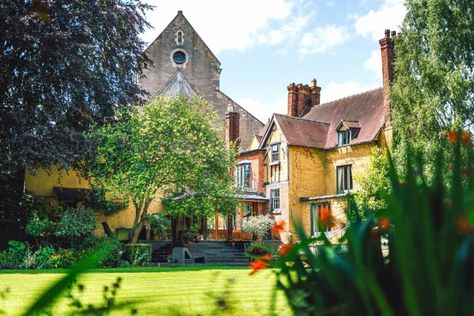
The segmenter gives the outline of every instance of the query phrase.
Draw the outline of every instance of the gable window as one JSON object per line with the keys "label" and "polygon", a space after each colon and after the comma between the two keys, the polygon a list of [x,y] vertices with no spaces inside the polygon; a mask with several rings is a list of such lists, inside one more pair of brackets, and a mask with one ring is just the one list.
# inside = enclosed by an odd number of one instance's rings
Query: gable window
{"label": "gable window", "polygon": [[279,210],[280,206],[280,189],[272,189],[274,190],[270,190],[270,211],[273,212]]}
{"label": "gable window", "polygon": [[271,162],[277,162],[279,161],[280,153],[280,144],[274,144],[270,146],[271,152]]}
{"label": "gable window", "polygon": [[236,183],[237,181],[237,186],[241,188],[250,188],[250,163],[242,163],[237,166],[237,175]]}
{"label": "gable window", "polygon": [[175,38],[176,43],[178,46],[182,46],[184,42],[184,35],[183,31],[179,30],[178,32],[177,30],[176,36],[176,40]]}
{"label": "gable window", "polygon": [[352,176],[351,165],[346,165],[344,166],[338,166],[337,169],[337,176],[336,180],[337,184],[337,192],[338,194],[345,193],[349,192],[353,187]]}
{"label": "gable window", "polygon": [[176,51],[173,55],[173,62],[174,60],[175,64],[180,65],[184,64],[186,61],[186,54],[182,51]]}
{"label": "gable window", "polygon": [[337,145],[340,146],[342,146],[350,144],[352,140],[352,130],[350,129],[346,129],[348,130],[342,130],[338,131],[338,141]]}

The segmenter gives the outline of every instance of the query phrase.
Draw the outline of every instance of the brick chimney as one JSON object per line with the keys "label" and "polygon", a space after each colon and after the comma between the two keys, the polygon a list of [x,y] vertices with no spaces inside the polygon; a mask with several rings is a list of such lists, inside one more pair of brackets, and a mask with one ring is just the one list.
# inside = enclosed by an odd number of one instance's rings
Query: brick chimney
{"label": "brick chimney", "polygon": [[318,105],[320,102],[320,94],[321,88],[317,86],[317,82],[314,78],[311,82],[311,85],[307,85],[291,83],[288,87],[288,116],[300,117],[309,111],[314,105]]}
{"label": "brick chimney", "polygon": [[387,93],[390,84],[393,79],[394,73],[393,67],[394,57],[394,39],[396,36],[395,30],[390,33],[390,29],[386,29],[384,38],[379,41],[381,50],[382,64],[383,84],[384,92]]}
{"label": "brick chimney", "polygon": [[236,143],[238,148],[239,137],[240,119],[240,113],[236,111],[235,111],[234,107],[232,103],[231,102],[228,106],[228,110],[225,116],[226,123],[225,132],[225,136],[226,144],[230,144],[232,142]]}

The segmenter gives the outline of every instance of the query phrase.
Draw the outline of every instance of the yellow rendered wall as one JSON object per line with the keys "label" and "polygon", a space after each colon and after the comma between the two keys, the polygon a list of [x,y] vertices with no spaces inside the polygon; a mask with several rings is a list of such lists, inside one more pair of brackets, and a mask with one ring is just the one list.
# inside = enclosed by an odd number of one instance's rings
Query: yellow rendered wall
{"label": "yellow rendered wall", "polygon": [[[308,208],[308,204],[300,202],[300,197],[320,196],[326,194],[326,185],[325,176],[327,173],[327,166],[325,152],[321,150],[313,148],[300,147],[290,146],[289,157],[290,172],[289,191],[289,200],[290,222],[295,221],[302,223],[309,234],[310,228],[310,214]],[[292,226],[290,230],[293,235],[294,230]]]}
{"label": "yellow rendered wall", "polygon": [[[47,198],[48,202],[53,205],[56,203],[56,196],[53,190],[56,187],[78,188],[91,189],[90,183],[79,175],[79,173],[73,170],[65,170],[58,167],[52,167],[49,172],[43,168],[34,173],[26,172],[25,177],[25,190],[38,196]],[[100,210],[97,215],[97,228],[95,233],[98,235],[105,235],[101,223],[105,221],[114,232],[116,228],[131,228],[135,217],[135,212],[133,204],[131,202],[128,207],[112,215],[105,216]],[[163,210],[161,196],[158,192],[156,197],[149,207],[149,213],[155,213]]]}
{"label": "yellow rendered wall", "polygon": [[77,172],[73,170],[67,170],[54,166],[49,171],[46,169],[38,169],[35,173],[27,172],[25,174],[25,190],[41,197],[55,197],[54,190],[53,192],[54,187],[81,188],[90,189],[90,183],[86,180],[79,176]]}

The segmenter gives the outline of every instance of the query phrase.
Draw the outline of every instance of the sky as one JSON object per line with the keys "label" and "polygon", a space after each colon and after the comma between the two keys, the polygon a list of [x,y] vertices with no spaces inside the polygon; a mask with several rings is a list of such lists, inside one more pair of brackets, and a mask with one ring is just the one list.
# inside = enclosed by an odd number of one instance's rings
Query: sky
{"label": "sky", "polygon": [[147,13],[147,20],[153,26],[141,36],[147,44],[152,42],[176,15],[178,10],[182,10],[184,15],[221,62],[221,90],[263,122],[267,121],[273,113],[287,114],[287,87],[291,82],[307,84],[314,78],[322,88],[321,93],[321,101],[326,102],[382,86],[380,47],[378,41],[383,35],[385,29],[398,30],[406,11],[401,0],[200,0],[145,0],[155,8]]}

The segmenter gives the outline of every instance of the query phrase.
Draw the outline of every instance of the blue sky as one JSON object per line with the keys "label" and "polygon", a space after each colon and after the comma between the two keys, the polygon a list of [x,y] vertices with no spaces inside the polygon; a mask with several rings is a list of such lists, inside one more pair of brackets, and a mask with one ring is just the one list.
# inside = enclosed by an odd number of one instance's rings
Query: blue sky
{"label": "blue sky", "polygon": [[141,36],[147,43],[151,42],[175,16],[178,10],[183,10],[183,13],[222,63],[221,90],[232,98],[264,122],[274,113],[286,114],[287,98],[287,85],[292,82],[299,83],[308,83],[315,77],[322,88],[321,99],[325,102],[381,86],[381,65],[378,39],[382,38],[385,27],[398,30],[406,10],[400,0],[238,0],[146,0],[156,8],[147,14],[147,19],[154,27]]}

